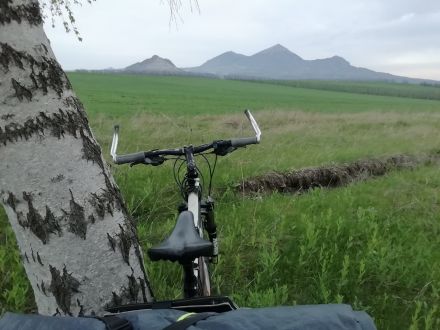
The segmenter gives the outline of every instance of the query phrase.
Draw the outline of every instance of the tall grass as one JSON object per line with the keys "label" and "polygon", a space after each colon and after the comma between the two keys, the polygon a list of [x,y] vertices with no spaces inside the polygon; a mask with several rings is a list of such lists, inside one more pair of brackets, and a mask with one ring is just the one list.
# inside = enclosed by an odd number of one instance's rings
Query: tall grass
{"label": "tall grass", "polygon": [[[438,257],[439,240],[433,234],[431,239],[425,239],[432,229],[438,230],[439,186],[438,170],[434,167],[413,171],[398,172],[377,180],[331,191],[317,190],[303,196],[283,196],[278,194],[249,198],[234,194],[232,183],[238,183],[242,177],[273,169],[297,168],[339,161],[345,161],[376,155],[394,154],[399,152],[418,153],[437,150],[439,118],[437,114],[404,114],[388,113],[377,116],[370,113],[352,114],[318,114],[275,112],[256,112],[263,131],[263,143],[235,153],[219,160],[215,184],[218,203],[217,212],[221,236],[221,257],[214,271],[213,285],[218,293],[231,294],[240,305],[253,306],[341,302],[351,304],[372,314],[381,329],[402,329],[419,324],[420,328],[435,329],[434,322],[438,322],[438,298],[435,293],[440,279]],[[178,196],[173,187],[170,165],[159,168],[114,168],[118,182],[138,220],[144,250],[165,238],[174,225]],[[164,127],[168,125],[168,118],[146,115],[122,123],[121,150],[132,151],[143,147],[133,138],[138,134],[145,134],[147,147],[153,147],[155,140],[158,147],[180,145],[184,141],[199,143],[220,136],[244,136],[249,133],[245,130],[241,115],[232,115],[187,117],[175,117],[176,126],[172,132],[151,130],[147,127]],[[175,280],[181,276],[179,266],[167,263],[148,263],[157,296],[163,299],[180,297],[182,285]],[[108,127],[110,123],[104,118],[100,118],[101,127]],[[135,132],[123,132],[126,126],[134,128]]]}
{"label": "tall grass", "polygon": [[30,312],[35,309],[35,304],[31,286],[26,276],[21,260],[21,256],[16,243],[15,236],[10,226],[7,221],[6,215],[1,207],[0,210],[0,315],[7,311],[15,311]]}
{"label": "tall grass", "polygon": [[[242,306],[259,306],[343,302],[368,311],[375,319],[379,329],[440,329],[440,227],[440,180],[438,168],[430,166],[410,171],[395,172],[378,179],[333,190],[317,189],[302,195],[282,195],[278,194],[246,197],[236,193],[234,187],[242,178],[274,170],[282,170],[350,161],[362,158],[405,153],[425,153],[439,150],[440,102],[301,90],[292,93],[292,87],[260,85],[240,82],[211,81],[207,79],[72,75],[74,85],[89,112],[91,124],[107,158],[113,123],[121,124],[120,153],[206,142],[218,138],[246,136],[252,134],[242,113],[230,113],[248,106],[257,110],[254,114],[261,126],[263,133],[262,144],[238,151],[219,160],[214,183],[220,239],[220,258],[213,270],[213,287],[216,292],[230,295]],[[130,211],[137,220],[139,237],[144,251],[164,238],[174,226],[179,197],[172,181],[171,163],[157,168],[145,167],[112,166],[112,170],[127,202]],[[0,214],[0,311],[30,311],[35,306],[5,214]],[[179,265],[164,262],[152,263],[146,259],[146,265],[158,299],[178,298],[181,293]]]}
{"label": "tall grass", "polygon": [[[393,173],[383,178],[334,190],[318,189],[300,196],[285,196],[277,194],[253,199],[238,196],[227,190],[217,195],[217,216],[221,255],[214,269],[213,285],[217,293],[231,295],[240,305],[253,307],[288,304],[347,303],[367,311],[374,317],[379,329],[406,329],[417,326],[421,329],[435,329],[440,327],[440,299],[438,289],[440,285],[440,223],[438,217],[440,210],[440,180],[437,167],[425,167],[417,170]],[[171,207],[153,215],[138,215],[138,226],[144,250],[160,241],[170,232],[175,220],[175,212]],[[161,299],[178,297],[181,292],[179,265],[168,263],[147,263],[156,294]]]}

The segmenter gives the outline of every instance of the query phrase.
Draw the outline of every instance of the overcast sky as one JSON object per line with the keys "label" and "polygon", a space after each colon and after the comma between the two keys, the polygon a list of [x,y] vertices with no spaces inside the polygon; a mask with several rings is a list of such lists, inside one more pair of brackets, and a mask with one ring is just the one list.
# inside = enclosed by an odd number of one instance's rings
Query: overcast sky
{"label": "overcast sky", "polygon": [[196,10],[191,11],[189,0],[182,0],[183,8],[180,12],[181,20],[169,25],[170,14],[167,1],[155,0],[98,0],[91,5],[85,4],[75,10],[75,18],[84,42],[78,42],[72,33],[66,34],[59,20],[55,29],[46,23],[46,31],[59,61],[68,70],[83,68],[88,69],[121,68],[155,55],[168,58],[179,67],[197,66],[209,59],[229,50],[249,55],[279,43],[305,59],[323,58],[338,55],[343,57],[353,65],[405,76],[440,80],[440,0],[249,0],[199,0],[200,12]]}

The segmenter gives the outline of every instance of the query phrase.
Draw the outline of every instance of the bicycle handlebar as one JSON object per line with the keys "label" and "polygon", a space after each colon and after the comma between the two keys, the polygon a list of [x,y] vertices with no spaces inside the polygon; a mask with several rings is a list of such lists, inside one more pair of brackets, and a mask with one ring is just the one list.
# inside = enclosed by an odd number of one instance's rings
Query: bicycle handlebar
{"label": "bicycle handlebar", "polygon": [[145,161],[145,153],[143,152],[137,152],[139,153],[135,153],[117,156],[113,159],[114,163],[118,164],[131,163],[137,163],[141,162],[141,163]]}
{"label": "bicycle handlebar", "polygon": [[[180,156],[185,155],[184,148],[171,149],[157,150],[153,150],[144,152],[140,152],[122,155],[117,155],[116,153],[119,137],[119,126],[115,125],[110,153],[115,164],[122,164],[126,163],[139,164],[149,164],[154,166],[162,164],[166,159],[161,156]],[[240,147],[244,147],[250,144],[258,144],[261,139],[261,132],[257,123],[249,110],[245,110],[245,113],[252,126],[255,133],[255,137],[237,138],[226,140],[218,140],[211,143],[193,147],[194,154],[198,154],[206,151],[212,148],[215,154],[223,156],[235,150]]]}
{"label": "bicycle handlebar", "polygon": [[241,138],[231,139],[231,146],[235,148],[242,147],[251,144],[257,144],[259,143],[259,139],[256,137],[249,137],[247,138]]}

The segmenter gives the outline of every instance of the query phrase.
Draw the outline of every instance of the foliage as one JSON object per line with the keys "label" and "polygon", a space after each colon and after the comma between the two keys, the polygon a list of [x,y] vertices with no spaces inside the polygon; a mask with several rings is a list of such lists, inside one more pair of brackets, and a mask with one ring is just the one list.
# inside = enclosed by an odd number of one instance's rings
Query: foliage
{"label": "foliage", "polygon": [[[40,0],[42,10],[44,11],[49,10],[52,27],[55,27],[55,22],[57,17],[61,19],[66,32],[67,34],[72,30],[80,42],[82,40],[79,31],[77,27],[76,22],[74,15],[74,6],[80,6],[83,1],[79,0]],[[84,0],[89,4],[97,0]],[[48,18],[47,14],[44,18]]]}
{"label": "foliage", "polygon": [[[55,27],[56,18],[60,18],[65,29],[66,33],[73,31],[78,40],[83,41],[76,23],[74,12],[75,11],[74,6],[81,6],[85,2],[92,4],[95,0],[39,0],[44,13],[47,10],[50,13],[44,17],[51,19],[52,27]],[[179,14],[183,6],[182,1],[180,0],[164,0],[167,4],[169,8],[169,17],[170,26],[173,22],[177,24],[178,19],[182,20]],[[191,11],[195,10],[199,11],[199,6],[197,0],[187,0]]]}

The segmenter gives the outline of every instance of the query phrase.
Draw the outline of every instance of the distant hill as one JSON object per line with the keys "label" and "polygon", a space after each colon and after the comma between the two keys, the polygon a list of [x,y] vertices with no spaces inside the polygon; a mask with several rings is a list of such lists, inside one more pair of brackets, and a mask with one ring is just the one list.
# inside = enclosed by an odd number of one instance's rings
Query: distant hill
{"label": "distant hill", "polygon": [[419,82],[423,80],[396,76],[390,74],[378,72],[363,68],[355,67],[342,57],[334,56],[330,58],[311,60],[305,60],[282,45],[278,44],[250,56],[243,55],[233,52],[227,52],[220,55],[209,60],[200,66],[191,68],[183,69],[188,72],[203,74],[213,74],[224,77],[229,78],[274,79],[283,80],[301,80],[305,79],[324,80],[348,80],[371,81]]}
{"label": "distant hill", "polygon": [[335,56],[328,58],[312,60],[305,60],[282,45],[278,44],[250,56],[229,51],[210,59],[200,66],[191,68],[178,68],[169,60],[156,55],[121,69],[110,68],[102,70],[78,70],[76,71],[117,73],[129,73],[153,75],[204,76],[202,77],[235,79],[268,80],[330,80],[353,81],[377,81],[407,83],[428,83],[439,84],[432,80],[411,78],[393,75],[353,66],[345,59],[339,56]]}
{"label": "distant hill", "polygon": [[119,71],[125,72],[136,73],[143,73],[147,74],[150,73],[161,74],[159,73],[168,74],[180,74],[184,71],[178,68],[168,59],[162,58],[156,55],[141,62],[136,63],[129,66]]}

